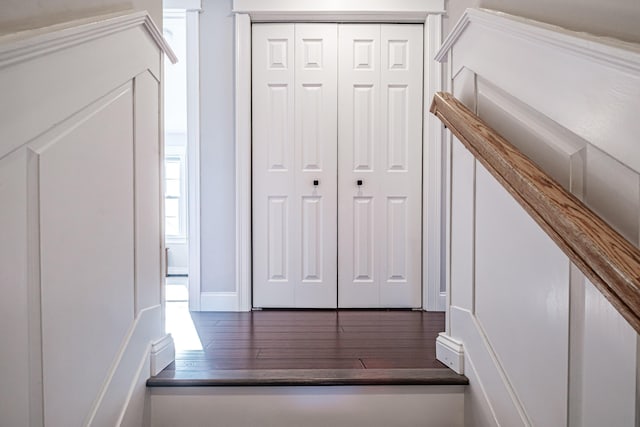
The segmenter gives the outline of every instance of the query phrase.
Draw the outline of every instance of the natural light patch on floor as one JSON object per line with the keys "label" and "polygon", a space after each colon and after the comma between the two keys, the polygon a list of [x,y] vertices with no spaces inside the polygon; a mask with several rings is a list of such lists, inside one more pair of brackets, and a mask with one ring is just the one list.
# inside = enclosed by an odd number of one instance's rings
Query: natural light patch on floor
{"label": "natural light patch on floor", "polygon": [[204,350],[189,312],[188,306],[188,302],[184,301],[176,302],[172,302],[166,301],[166,331],[171,334],[173,338],[176,351],[195,350]]}

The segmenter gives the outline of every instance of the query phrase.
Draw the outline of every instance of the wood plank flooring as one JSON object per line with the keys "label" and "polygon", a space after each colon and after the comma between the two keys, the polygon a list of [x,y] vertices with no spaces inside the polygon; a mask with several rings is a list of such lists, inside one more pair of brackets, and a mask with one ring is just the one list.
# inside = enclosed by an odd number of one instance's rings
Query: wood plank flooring
{"label": "wood plank flooring", "polygon": [[358,383],[375,379],[376,383],[393,381],[411,384],[417,378],[430,379],[431,383],[441,383],[452,380],[465,381],[464,377],[458,376],[435,359],[435,341],[439,332],[444,331],[444,313],[391,310],[265,310],[246,313],[214,312],[193,312],[191,316],[203,347],[202,351],[187,351],[177,352],[175,361],[156,377],[150,380],[149,385],[168,385],[167,380],[183,380],[192,385],[215,379],[231,384],[246,382],[300,384],[315,378],[331,384]]}

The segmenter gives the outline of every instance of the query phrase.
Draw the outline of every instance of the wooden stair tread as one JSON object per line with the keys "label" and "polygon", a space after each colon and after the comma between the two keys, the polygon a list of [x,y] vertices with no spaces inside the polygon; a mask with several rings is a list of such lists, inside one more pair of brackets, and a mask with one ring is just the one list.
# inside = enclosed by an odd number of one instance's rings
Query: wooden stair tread
{"label": "wooden stair tread", "polygon": [[196,387],[219,386],[297,386],[366,385],[468,385],[468,380],[464,375],[460,375],[447,368],[431,368],[427,369],[272,369],[250,370],[216,370],[164,371],[147,381],[147,387]]}

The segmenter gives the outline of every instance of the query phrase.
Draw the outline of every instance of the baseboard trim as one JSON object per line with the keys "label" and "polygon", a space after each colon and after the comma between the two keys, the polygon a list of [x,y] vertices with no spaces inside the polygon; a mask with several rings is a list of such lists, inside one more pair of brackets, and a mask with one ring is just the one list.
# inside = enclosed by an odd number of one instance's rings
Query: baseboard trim
{"label": "baseboard trim", "polygon": [[444,333],[440,333],[436,341],[436,358],[457,373],[461,375],[464,374],[464,348],[462,343],[450,337]]}
{"label": "baseboard trim", "polygon": [[200,311],[233,311],[231,312],[241,311],[239,308],[239,296],[237,292],[201,292],[200,307]]}
{"label": "baseboard trim", "polygon": [[173,339],[170,333],[165,335],[165,336],[151,344],[150,358],[151,376],[155,376],[175,360],[175,348]]}
{"label": "baseboard trim", "polygon": [[[113,365],[105,380],[104,384],[98,395],[90,412],[82,425],[94,425],[98,426],[111,425],[124,408],[128,407],[130,398],[129,393],[132,386],[138,379],[137,373],[142,359],[148,357],[150,343],[160,335],[161,325],[162,306],[158,305],[142,309],[131,325],[119,351],[114,360]],[[147,371],[144,377],[150,376]]]}

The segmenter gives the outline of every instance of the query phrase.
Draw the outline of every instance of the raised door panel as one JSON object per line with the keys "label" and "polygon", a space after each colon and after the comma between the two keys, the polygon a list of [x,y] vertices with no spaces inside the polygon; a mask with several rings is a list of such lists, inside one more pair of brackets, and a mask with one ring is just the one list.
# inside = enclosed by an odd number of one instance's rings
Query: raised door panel
{"label": "raised door panel", "polygon": [[255,307],[294,307],[294,274],[295,261],[290,258],[298,252],[292,249],[296,242],[294,234],[296,217],[292,212],[295,197],[294,136],[294,49],[294,24],[262,24],[253,26],[252,72],[253,76],[252,94],[253,136],[252,160],[253,212],[253,299]]}
{"label": "raised door panel", "polygon": [[337,24],[295,24],[295,162],[296,198],[295,215],[299,215],[299,229],[294,231],[300,244],[295,249],[298,254],[295,285],[295,307],[322,308],[335,308],[337,304],[337,194]]}

